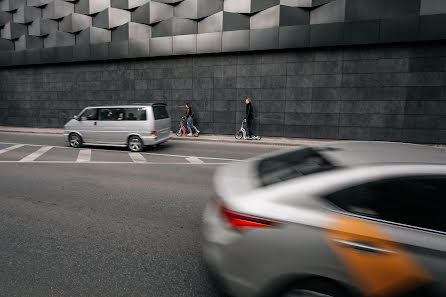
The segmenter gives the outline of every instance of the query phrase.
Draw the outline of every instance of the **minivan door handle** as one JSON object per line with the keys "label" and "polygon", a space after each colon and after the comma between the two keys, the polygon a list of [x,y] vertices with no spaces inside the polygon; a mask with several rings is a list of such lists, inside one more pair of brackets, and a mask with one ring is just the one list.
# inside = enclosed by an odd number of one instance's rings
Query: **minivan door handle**
{"label": "minivan door handle", "polygon": [[95,127],[97,124],[96,120],[94,123]]}

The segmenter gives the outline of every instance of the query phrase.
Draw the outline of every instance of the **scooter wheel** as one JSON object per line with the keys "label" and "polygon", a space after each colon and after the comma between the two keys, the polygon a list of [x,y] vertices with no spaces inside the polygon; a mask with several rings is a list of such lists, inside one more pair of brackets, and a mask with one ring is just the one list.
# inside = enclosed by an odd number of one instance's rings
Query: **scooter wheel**
{"label": "scooter wheel", "polygon": [[256,136],[256,140],[261,140],[261,136]]}
{"label": "scooter wheel", "polygon": [[181,129],[176,131],[176,136],[181,137],[183,134]]}
{"label": "scooter wheel", "polygon": [[242,131],[238,131],[235,135],[235,139],[240,140],[243,136],[243,135]]}

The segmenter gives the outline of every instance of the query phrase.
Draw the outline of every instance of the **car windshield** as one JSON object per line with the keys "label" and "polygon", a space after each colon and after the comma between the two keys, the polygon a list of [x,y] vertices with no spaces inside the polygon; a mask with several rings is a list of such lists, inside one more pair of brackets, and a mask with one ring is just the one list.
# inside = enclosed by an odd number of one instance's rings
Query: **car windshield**
{"label": "car windshield", "polygon": [[311,148],[305,148],[264,159],[258,163],[258,174],[263,186],[265,186],[292,179],[298,177],[312,174],[333,169],[336,167],[315,150]]}

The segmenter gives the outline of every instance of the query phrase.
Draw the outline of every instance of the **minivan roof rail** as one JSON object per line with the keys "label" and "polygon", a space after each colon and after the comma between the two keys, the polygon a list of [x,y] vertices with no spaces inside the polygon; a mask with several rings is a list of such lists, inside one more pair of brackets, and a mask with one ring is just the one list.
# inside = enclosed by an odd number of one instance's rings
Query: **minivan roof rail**
{"label": "minivan roof rail", "polygon": [[168,105],[164,103],[130,103],[132,104],[128,104],[131,105]]}

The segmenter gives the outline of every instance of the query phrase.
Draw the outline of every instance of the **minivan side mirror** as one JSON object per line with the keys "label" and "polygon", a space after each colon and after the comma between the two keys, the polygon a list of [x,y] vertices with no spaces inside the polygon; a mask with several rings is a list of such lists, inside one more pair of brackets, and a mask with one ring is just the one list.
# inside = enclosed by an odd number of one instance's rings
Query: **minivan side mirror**
{"label": "minivan side mirror", "polygon": [[76,115],[75,115],[72,117],[76,120],[80,121],[80,118]]}

